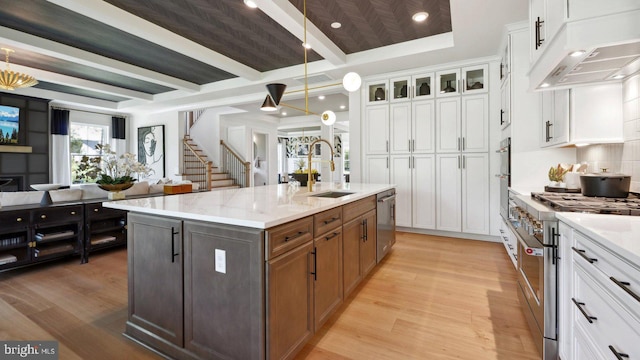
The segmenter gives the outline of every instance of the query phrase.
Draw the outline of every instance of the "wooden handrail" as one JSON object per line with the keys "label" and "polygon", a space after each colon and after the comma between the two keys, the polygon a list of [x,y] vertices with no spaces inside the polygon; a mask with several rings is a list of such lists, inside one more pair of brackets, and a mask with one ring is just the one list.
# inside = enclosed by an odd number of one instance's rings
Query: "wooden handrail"
{"label": "wooden handrail", "polygon": [[[244,168],[244,182],[236,177],[236,181],[238,182],[241,187],[248,187],[250,184],[250,172],[251,166],[249,161],[245,161],[232,149],[223,141],[225,140],[220,140],[220,144],[224,151],[231,155],[234,159],[236,163],[241,164]],[[233,177],[241,175],[239,174],[235,174],[231,169],[227,169],[223,167],[227,166],[226,161],[222,161],[223,170],[229,172]]]}
{"label": "wooden handrail", "polygon": [[[204,159],[201,155],[198,154],[192,146],[188,143],[188,139],[185,137],[183,140],[183,144],[190,153],[190,155],[195,157],[201,164],[204,168],[205,182],[205,186],[206,190],[211,190],[212,172],[212,162]],[[200,180],[196,182],[201,182]]]}
{"label": "wooden handrail", "polygon": [[199,161],[203,164],[211,163],[211,161],[207,161],[202,158],[187,141],[187,139],[183,139],[183,142],[191,152],[193,155],[197,157]]}

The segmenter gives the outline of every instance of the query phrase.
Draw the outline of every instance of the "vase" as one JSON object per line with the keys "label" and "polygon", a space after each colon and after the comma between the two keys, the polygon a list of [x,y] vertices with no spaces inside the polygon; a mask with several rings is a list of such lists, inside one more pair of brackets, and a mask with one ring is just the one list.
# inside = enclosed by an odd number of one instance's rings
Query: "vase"
{"label": "vase", "polygon": [[380,87],[378,87],[375,92],[374,97],[375,95],[375,101],[378,101],[385,100],[385,91]]}
{"label": "vase", "polygon": [[114,184],[98,184],[98,187],[108,192],[107,196],[109,200],[120,200],[125,198],[124,190],[131,188],[135,184],[132,182],[128,183]]}
{"label": "vase", "polygon": [[421,84],[419,88],[419,95],[430,95],[430,87],[428,83],[425,82]]}

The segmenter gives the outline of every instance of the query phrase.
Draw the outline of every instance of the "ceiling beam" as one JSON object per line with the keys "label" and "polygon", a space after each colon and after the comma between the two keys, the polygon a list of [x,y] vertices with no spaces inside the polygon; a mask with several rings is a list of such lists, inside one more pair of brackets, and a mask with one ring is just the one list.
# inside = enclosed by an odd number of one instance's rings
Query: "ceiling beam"
{"label": "ceiling beam", "polygon": [[[301,45],[304,40],[304,18],[302,13],[292,4],[287,0],[254,0],[260,10],[270,17],[295,36],[301,40]],[[307,20],[307,41],[316,53],[317,53],[332,64],[337,66],[345,64],[347,57],[345,53],[312,23]]]}
{"label": "ceiling beam", "polygon": [[252,68],[190,40],[174,33],[164,28],[143,19],[101,0],[46,0],[52,3],[128,33],[140,38],[177,52],[211,66],[250,80],[259,80],[261,76],[260,72]]}
{"label": "ceiling beam", "polygon": [[55,99],[54,102],[58,104],[67,104],[79,106],[95,109],[99,109],[118,110],[118,103],[111,101],[86,97],[84,96],[72,94],[62,93],[55,91],[30,87],[31,88],[22,88],[14,90],[13,93],[21,95],[46,99]]}
{"label": "ceiling beam", "polygon": [[76,48],[49,40],[41,38],[5,27],[0,27],[0,41],[10,46],[27,50],[79,64],[85,65],[90,67],[107,71],[176,89],[192,92],[196,92],[200,90],[200,85],[143,68],[109,58]]}

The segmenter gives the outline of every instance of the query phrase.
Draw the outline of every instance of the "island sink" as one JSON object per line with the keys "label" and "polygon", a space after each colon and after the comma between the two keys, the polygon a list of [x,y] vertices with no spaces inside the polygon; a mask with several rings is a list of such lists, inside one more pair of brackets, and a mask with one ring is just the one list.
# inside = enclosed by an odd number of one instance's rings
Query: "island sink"
{"label": "island sink", "polygon": [[333,198],[337,198],[348,195],[353,194],[353,192],[343,192],[329,191],[331,192],[327,192],[311,195],[309,196],[312,197],[320,197]]}

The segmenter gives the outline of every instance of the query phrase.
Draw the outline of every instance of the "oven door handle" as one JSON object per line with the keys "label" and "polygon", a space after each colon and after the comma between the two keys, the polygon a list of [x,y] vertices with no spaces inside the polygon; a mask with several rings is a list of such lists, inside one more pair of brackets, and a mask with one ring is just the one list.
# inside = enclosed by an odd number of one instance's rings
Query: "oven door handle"
{"label": "oven door handle", "polygon": [[541,244],[533,245],[530,244],[520,236],[517,236],[518,240],[520,243],[524,250],[525,255],[541,257],[545,256],[544,255],[544,246],[540,245]]}

